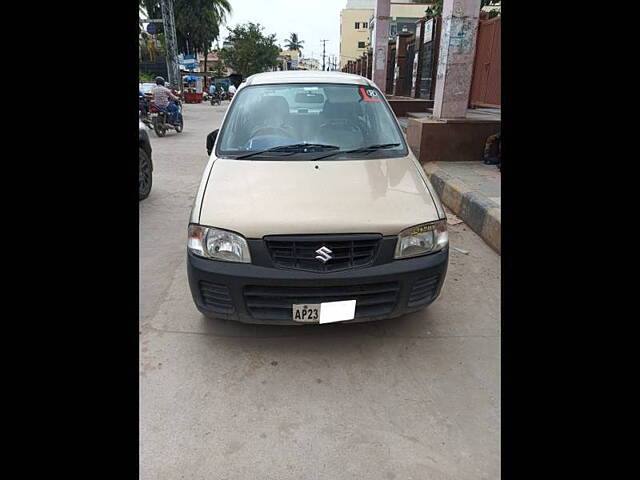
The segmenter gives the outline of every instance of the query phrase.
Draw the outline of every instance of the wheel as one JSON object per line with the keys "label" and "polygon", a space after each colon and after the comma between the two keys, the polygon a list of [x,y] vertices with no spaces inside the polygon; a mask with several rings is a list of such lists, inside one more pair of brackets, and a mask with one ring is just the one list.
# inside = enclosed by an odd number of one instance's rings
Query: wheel
{"label": "wheel", "polygon": [[144,149],[139,148],[139,201],[144,199],[148,197],[150,193],[152,185],[152,166],[150,158]]}
{"label": "wheel", "polygon": [[183,121],[182,114],[179,114],[179,123],[173,126],[178,133],[182,132],[183,128]]}
{"label": "wheel", "polygon": [[161,121],[157,118],[155,118],[153,123],[153,127],[155,132],[158,137],[164,137],[166,133],[166,128],[164,124],[165,123]]}

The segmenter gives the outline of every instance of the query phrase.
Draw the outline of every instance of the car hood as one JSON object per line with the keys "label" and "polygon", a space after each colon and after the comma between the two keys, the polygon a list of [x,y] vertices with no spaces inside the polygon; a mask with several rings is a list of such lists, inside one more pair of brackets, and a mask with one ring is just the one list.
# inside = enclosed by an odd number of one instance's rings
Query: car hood
{"label": "car hood", "polygon": [[236,231],[248,238],[260,238],[268,234],[380,233],[384,235],[395,235],[405,228],[439,218],[438,210],[426,184],[427,180],[418,170],[419,164],[410,156],[397,158],[324,161],[276,160],[248,160],[217,159],[213,162],[200,204],[199,224]]}

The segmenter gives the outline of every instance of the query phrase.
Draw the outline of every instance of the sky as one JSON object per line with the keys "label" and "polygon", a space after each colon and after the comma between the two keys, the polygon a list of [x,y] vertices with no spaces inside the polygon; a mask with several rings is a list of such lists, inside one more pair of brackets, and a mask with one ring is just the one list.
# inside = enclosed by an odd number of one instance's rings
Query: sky
{"label": "sky", "polygon": [[[264,27],[263,34],[276,34],[277,44],[284,48],[285,41],[291,33],[297,33],[299,38],[304,41],[302,53],[304,57],[313,57],[322,62],[322,39],[327,39],[326,46],[326,55],[335,55],[339,61],[340,23],[340,11],[346,6],[347,0],[229,0],[232,7],[232,14],[227,17],[227,26],[232,27],[238,24],[248,22],[259,23]],[[228,31],[222,27],[221,32],[221,39],[225,38]]]}

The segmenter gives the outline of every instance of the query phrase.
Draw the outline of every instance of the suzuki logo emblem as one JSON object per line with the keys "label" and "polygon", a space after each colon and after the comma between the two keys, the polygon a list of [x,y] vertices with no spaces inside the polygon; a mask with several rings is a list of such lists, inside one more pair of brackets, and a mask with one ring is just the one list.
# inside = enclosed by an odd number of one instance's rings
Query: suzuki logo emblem
{"label": "suzuki logo emblem", "polygon": [[314,252],[318,254],[315,258],[317,260],[323,262],[321,263],[325,263],[333,258],[332,253],[333,253],[330,249],[325,246],[323,246]]}

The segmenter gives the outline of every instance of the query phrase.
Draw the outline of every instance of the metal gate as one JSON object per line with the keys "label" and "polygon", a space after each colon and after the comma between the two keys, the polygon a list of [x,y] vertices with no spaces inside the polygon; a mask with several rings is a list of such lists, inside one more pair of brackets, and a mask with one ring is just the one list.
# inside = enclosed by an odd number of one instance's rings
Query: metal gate
{"label": "metal gate", "polygon": [[490,20],[481,20],[479,23],[473,75],[470,92],[470,106],[475,107],[488,107],[499,108],[501,104],[501,16]]}
{"label": "metal gate", "polygon": [[[437,73],[437,66],[440,42],[440,37],[442,22],[442,17],[432,19],[431,33],[429,41],[423,44],[423,49],[422,68],[420,82],[420,98],[432,100],[434,98],[436,77]],[[425,31],[425,36],[428,34]]]}
{"label": "metal gate", "polygon": [[387,76],[386,89],[385,93],[392,94],[393,92],[394,77],[396,60],[396,51],[395,44],[389,44],[388,49],[387,72]]}
{"label": "metal gate", "polygon": [[406,53],[404,61],[403,70],[403,83],[401,92],[401,95],[406,96],[410,96],[411,92],[412,83],[413,77],[413,67],[415,56],[416,41],[414,36],[414,40],[406,45]]}

